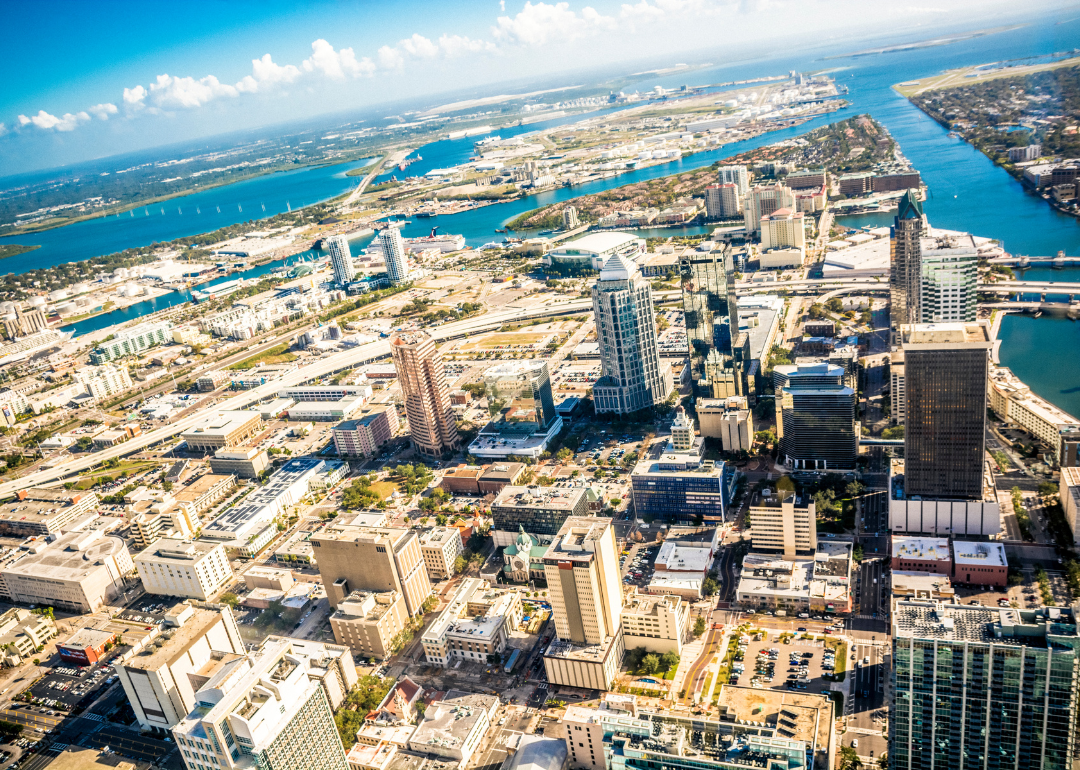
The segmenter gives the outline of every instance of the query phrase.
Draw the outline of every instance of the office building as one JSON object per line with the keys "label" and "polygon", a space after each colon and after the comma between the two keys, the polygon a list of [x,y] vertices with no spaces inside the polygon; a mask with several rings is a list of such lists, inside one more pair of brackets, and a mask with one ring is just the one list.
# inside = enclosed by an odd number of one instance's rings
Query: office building
{"label": "office building", "polygon": [[313,535],[309,541],[314,549],[321,579],[331,606],[335,607],[354,591],[397,591],[403,595],[409,615],[414,616],[421,612],[422,606],[432,593],[431,587],[417,534],[411,530],[347,525],[339,525],[330,527]]}
{"label": "office building", "polygon": [[707,186],[705,192],[706,215],[708,219],[728,219],[737,217],[741,214],[743,193],[739,192],[738,185],[731,183]]}
{"label": "office building", "polygon": [[760,232],[762,218],[782,209],[797,211],[795,196],[791,189],[782,184],[765,186],[757,186],[747,191],[744,196],[743,214],[747,235],[753,235]]}
{"label": "office building", "polygon": [[672,652],[681,655],[683,645],[688,639],[691,628],[689,603],[678,596],[673,595],[655,596],[632,593],[627,597],[621,613],[621,620],[624,648],[629,649],[643,648],[650,652],[661,654]]}
{"label": "office building", "polygon": [[565,522],[544,556],[545,572],[557,637],[546,650],[544,660],[548,681],[555,684],[591,689],[608,690],[617,672],[623,651],[620,617],[623,601],[614,528],[611,518],[573,517]]}
{"label": "office building", "polygon": [[743,607],[758,610],[782,610],[792,615],[802,612],[810,612],[832,616],[852,613],[852,542],[822,540],[813,555],[788,558],[780,554],[769,554],[752,551],[744,557],[736,591],[736,599]]}
{"label": "office building", "polygon": [[391,353],[405,405],[405,411],[413,445],[421,455],[437,458],[458,448],[459,441],[455,417],[449,401],[449,389],[442,357],[430,336],[420,332],[395,335],[391,341]]}
{"label": "office building", "polygon": [[95,664],[104,657],[106,652],[117,639],[117,632],[110,630],[103,630],[86,627],[78,630],[71,636],[65,640],[56,644],[57,651],[64,663],[79,666],[89,666]]}
{"label": "office building", "polygon": [[133,561],[147,593],[189,598],[209,601],[223,588],[232,581],[233,573],[223,545],[212,540],[190,540],[163,538],[139,553]]}
{"label": "office building", "polygon": [[451,689],[446,692],[443,698],[431,704],[424,712],[424,716],[408,741],[408,747],[411,751],[457,763],[458,767],[465,768],[479,747],[490,728],[500,703],[499,696],[467,692]]}
{"label": "office building", "polygon": [[499,589],[478,578],[464,578],[446,608],[429,624],[421,638],[427,663],[444,667],[454,666],[460,660],[477,663],[490,662],[489,656],[501,656],[507,648],[507,642],[511,634],[521,623],[524,612],[519,592],[515,589]]}
{"label": "office building", "polygon": [[351,419],[361,412],[367,399],[362,396],[347,396],[340,399],[325,401],[301,401],[289,407],[287,412],[288,419],[300,422],[322,422],[329,421],[338,422]]}
{"label": "office building", "polygon": [[464,552],[460,531],[451,527],[434,527],[423,532],[420,537],[420,543],[421,551],[429,577],[433,581],[449,579],[456,573],[454,567],[456,558]]}
{"label": "office building", "polygon": [[889,497],[889,527],[894,534],[919,535],[996,537],[1002,532],[1000,504],[998,500],[995,480],[989,460],[982,467],[982,493],[977,497],[972,499],[949,496],[934,496],[908,495],[905,488],[905,459],[893,458],[890,462]]}
{"label": "office building", "polygon": [[904,424],[906,415],[906,387],[903,350],[895,350],[890,353],[890,391],[891,421],[895,424]]}
{"label": "office building", "polygon": [[573,206],[568,206],[563,209],[562,216],[563,230],[571,230],[579,226],[579,218],[577,209]]}
{"label": "office building", "polygon": [[341,286],[346,286],[356,279],[356,271],[348,240],[344,235],[329,236],[325,241],[325,249],[329,251],[335,283]]}
{"label": "office building", "polygon": [[172,325],[168,321],[144,323],[128,329],[123,329],[91,351],[90,356],[90,363],[96,365],[138,354],[156,345],[171,342],[172,337],[171,333]]}
{"label": "office building", "polygon": [[697,398],[723,398],[745,394],[740,359],[737,355],[738,313],[735,292],[734,265],[730,247],[725,244],[718,244],[712,251],[683,253],[679,259],[683,308],[690,356],[691,378]]}
{"label": "office building", "polygon": [[969,233],[954,235],[942,235],[922,238],[920,243],[921,283],[919,312],[921,323],[972,322],[976,321],[978,254],[974,240]]}
{"label": "office building", "polygon": [[539,458],[563,427],[563,418],[556,412],[547,362],[537,360],[497,364],[486,371],[483,376],[489,406],[499,410],[470,445],[468,451],[472,455],[484,458],[504,458],[510,456]]}
{"label": "office building", "polygon": [[723,452],[750,452],[754,441],[753,413],[747,408],[747,401],[745,397],[734,396],[722,399],[700,398],[694,403],[699,422],[702,437],[720,438]]}
{"label": "office building", "polygon": [[1074,684],[1079,642],[1073,610],[1053,607],[1032,610],[907,601],[897,603],[893,617],[893,706],[890,721],[890,767],[908,770],[939,765],[964,770],[975,768],[1027,767],[1060,770],[1073,767],[1077,720],[1077,696]]}
{"label": "office building", "polygon": [[198,452],[213,452],[218,449],[235,447],[258,435],[265,427],[260,413],[256,411],[220,411],[209,416],[196,425],[181,434],[181,438],[186,442],[189,451]]}
{"label": "office building", "polygon": [[9,608],[0,615],[0,662],[6,667],[14,667],[33,658],[39,649],[58,634],[54,620],[47,615],[35,613],[23,608]]}
{"label": "office building", "polygon": [[811,364],[779,365],[774,368],[774,385],[776,390],[777,430],[781,456],[785,464],[802,469],[850,469],[855,467],[858,437],[855,410],[857,397],[854,389],[846,384],[844,368],[825,362]]}
{"label": "office building", "polygon": [[400,643],[399,637],[408,625],[409,615],[401,592],[391,590],[378,592],[368,591],[354,591],[338,604],[330,620],[337,644],[347,646],[360,658],[373,658],[384,660],[396,651],[395,647]]}
{"label": "office building", "polygon": [[339,455],[347,457],[374,457],[382,447],[397,434],[400,424],[395,406],[391,404],[381,404],[366,408],[356,419],[347,420],[333,427],[332,433],[335,449]]}
{"label": "office building", "polygon": [[749,190],[749,173],[745,165],[722,165],[718,171],[718,183],[722,185],[727,184],[734,184],[740,198],[745,196]]}
{"label": "office building", "polygon": [[108,396],[120,393],[132,387],[132,382],[127,367],[107,365],[77,370],[73,375],[73,380],[83,385],[88,393],[95,402]]}
{"label": "office building", "polygon": [[382,248],[388,278],[391,286],[396,286],[409,280],[411,270],[409,264],[408,252],[399,228],[393,226],[389,226],[379,231],[378,240]]}
{"label": "office building", "polygon": [[890,264],[889,275],[891,340],[893,345],[900,344],[900,326],[919,323],[921,319],[920,300],[922,284],[921,245],[924,231],[928,228],[921,204],[914,192],[910,191],[902,197],[890,234]]}
{"label": "office building", "polygon": [[795,249],[800,255],[800,260],[805,257],[805,237],[804,216],[802,212],[787,208],[780,208],[773,212],[762,216],[759,223],[761,236],[762,261],[766,260],[770,250],[784,250]]}
{"label": "office building", "polygon": [[1080,431],[1080,421],[1034,393],[1007,368],[991,364],[988,385],[989,407],[1010,427],[1023,429],[1045,446],[1060,465],[1068,465],[1068,459],[1061,449],[1066,445],[1060,438]]}
{"label": "office building", "polygon": [[977,499],[982,498],[985,455],[984,445],[990,351],[993,345],[989,322],[978,323],[922,324],[900,326],[900,332],[904,355],[905,387],[907,398],[905,425],[905,488],[907,497]]}
{"label": "office building", "polygon": [[167,614],[160,634],[154,644],[145,646],[139,652],[116,663],[113,667],[140,725],[149,729],[170,729],[196,706],[195,694],[200,684],[228,658],[244,655],[245,646],[231,611],[227,606],[214,610],[178,604]]}
{"label": "office building", "polygon": [[171,730],[187,770],[205,770],[209,767],[242,770],[350,770],[334,720],[332,695],[342,697],[356,681],[356,673],[347,649],[343,652],[350,659],[343,664],[333,663],[334,676],[328,676],[324,668],[328,661],[302,653],[301,648],[310,644],[271,636],[256,652],[238,656],[225,656],[195,694],[196,706]]}
{"label": "office building", "polygon": [[703,584],[712,566],[715,547],[713,542],[700,539],[682,539],[673,534],[666,538],[657,555],[654,565],[655,571],[646,589],[647,593],[652,595],[680,597],[688,602],[695,602],[701,599]]}
{"label": "office building", "polygon": [[636,466],[631,475],[631,488],[636,516],[640,519],[652,518],[660,521],[690,525],[700,523],[719,524],[726,521],[726,506],[730,498],[734,475],[725,463],[701,459],[700,455],[663,453],[658,460],[644,459]]}
{"label": "office building", "polygon": [[781,554],[786,558],[793,559],[799,556],[811,556],[817,551],[818,543],[816,527],[815,504],[808,496],[798,496],[790,492],[779,492],[769,497],[762,497],[750,506],[752,548],[755,552]]}
{"label": "office building", "polygon": [[522,529],[529,534],[551,537],[557,535],[569,518],[584,516],[588,514],[588,496],[584,487],[530,487],[509,485],[503,488],[491,505],[492,533],[496,547],[509,545]]}
{"label": "office building", "polygon": [[10,601],[29,605],[50,606],[80,614],[96,612],[106,603],[122,595],[128,586],[125,579],[135,571],[131,557],[122,538],[96,530],[68,532],[50,543],[39,540],[29,544],[25,555],[2,568],[0,578]]}
{"label": "office building", "polygon": [[656,322],[651,285],[641,274],[636,264],[616,254],[608,259],[592,289],[592,301],[603,374],[594,384],[592,396],[597,413],[626,414],[651,408],[665,401],[673,386],[670,366],[660,360],[657,342]]}
{"label": "office building", "polygon": [[571,272],[579,272],[585,270],[601,270],[611,257],[618,255],[627,262],[635,262],[646,253],[646,243],[644,239],[630,233],[614,232],[600,232],[589,234],[571,241],[559,244],[545,255],[541,260],[542,264]]}
{"label": "office building", "polygon": [[523,463],[500,462],[487,465],[477,480],[479,494],[485,495],[489,494],[498,495],[505,487],[520,484],[527,471],[527,466]]}
{"label": "office building", "polygon": [[241,478],[254,479],[268,469],[270,464],[267,451],[256,446],[239,445],[234,447],[222,447],[216,450],[209,461],[212,473],[222,475],[231,475]]}
{"label": "office building", "polygon": [[0,505],[0,535],[27,537],[57,534],[81,518],[97,510],[98,499],[94,491],[68,490],[61,488],[26,488],[18,491],[13,499]]}

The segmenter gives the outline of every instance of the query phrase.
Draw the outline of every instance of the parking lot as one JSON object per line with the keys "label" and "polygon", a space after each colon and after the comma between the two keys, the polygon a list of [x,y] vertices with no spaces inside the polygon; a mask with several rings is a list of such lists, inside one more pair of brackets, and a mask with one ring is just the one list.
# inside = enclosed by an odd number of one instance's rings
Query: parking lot
{"label": "parking lot", "polygon": [[31,687],[29,691],[35,699],[54,709],[59,706],[65,711],[70,711],[88,695],[98,690],[102,685],[106,684],[113,675],[112,667],[102,666],[89,666],[82,670],[72,667],[61,666],[54,669]]}
{"label": "parking lot", "polygon": [[749,636],[741,662],[736,660],[730,683],[748,687],[755,686],[770,689],[798,689],[813,693],[827,692],[830,688],[831,680],[825,679],[823,675],[832,673],[835,667],[824,665],[827,658],[825,644],[820,638],[814,641],[801,638],[790,639],[787,643],[780,641],[781,634],[772,632],[759,642]]}
{"label": "parking lot", "polygon": [[653,575],[655,560],[659,551],[659,544],[635,544],[630,550],[630,555],[620,556],[620,565],[623,577],[623,583],[628,586],[632,585],[644,592]]}

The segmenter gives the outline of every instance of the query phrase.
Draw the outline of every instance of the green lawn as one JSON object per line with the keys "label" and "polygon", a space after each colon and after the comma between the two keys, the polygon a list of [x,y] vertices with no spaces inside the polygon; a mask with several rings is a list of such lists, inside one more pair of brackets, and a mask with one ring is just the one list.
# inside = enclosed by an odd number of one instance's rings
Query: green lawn
{"label": "green lawn", "polygon": [[258,363],[269,364],[289,363],[296,360],[297,356],[289,351],[289,343],[283,343],[276,346],[269,348],[261,353],[241,361],[228,367],[230,370],[245,370],[254,368]]}

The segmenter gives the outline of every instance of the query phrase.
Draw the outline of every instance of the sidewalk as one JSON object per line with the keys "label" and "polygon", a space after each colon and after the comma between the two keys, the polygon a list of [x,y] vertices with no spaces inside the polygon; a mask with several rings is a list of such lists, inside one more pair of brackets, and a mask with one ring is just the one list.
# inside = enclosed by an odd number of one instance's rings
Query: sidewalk
{"label": "sidewalk", "polygon": [[672,681],[671,696],[673,701],[677,702],[679,698],[679,693],[682,689],[688,671],[698,659],[704,649],[707,633],[684,646],[680,660],[680,664]]}

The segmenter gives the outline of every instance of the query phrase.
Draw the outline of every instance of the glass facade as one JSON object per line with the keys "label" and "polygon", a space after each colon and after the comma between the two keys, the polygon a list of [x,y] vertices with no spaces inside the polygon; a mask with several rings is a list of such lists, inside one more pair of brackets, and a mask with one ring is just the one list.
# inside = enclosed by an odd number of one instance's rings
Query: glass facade
{"label": "glass facade", "polygon": [[734,342],[738,335],[738,323],[733,260],[729,246],[723,243],[710,252],[696,252],[679,258],[683,306],[695,397],[722,398],[734,395],[745,395],[742,377]]}
{"label": "glass facade", "polygon": [[845,384],[846,374],[843,368],[826,363],[808,365],[781,365],[774,368],[780,451],[786,463],[799,468],[822,469],[849,469],[855,467],[857,440],[855,415],[856,392]]}
{"label": "glass facade", "polygon": [[901,201],[890,235],[890,324],[893,345],[899,343],[899,325],[918,323],[920,319],[919,300],[921,288],[921,240],[924,229],[924,217],[922,207],[913,192],[909,191]]}
{"label": "glass facade", "polygon": [[651,517],[656,520],[689,525],[695,523],[699,515],[704,522],[724,523],[728,495],[725,481],[727,466],[721,462],[712,471],[700,470],[636,473],[631,476],[634,507],[638,518]]}
{"label": "glass facade", "polygon": [[491,508],[494,530],[516,532],[522,529],[528,534],[556,536],[569,516],[588,516],[587,495],[583,492],[577,496],[572,507],[564,505],[548,507],[540,503],[529,505],[506,505],[496,502]]}
{"label": "glass facade", "polygon": [[491,368],[484,374],[484,381],[490,406],[498,408],[497,417],[484,431],[508,434],[531,434],[547,430],[557,418],[547,363],[543,361],[500,365]]}

